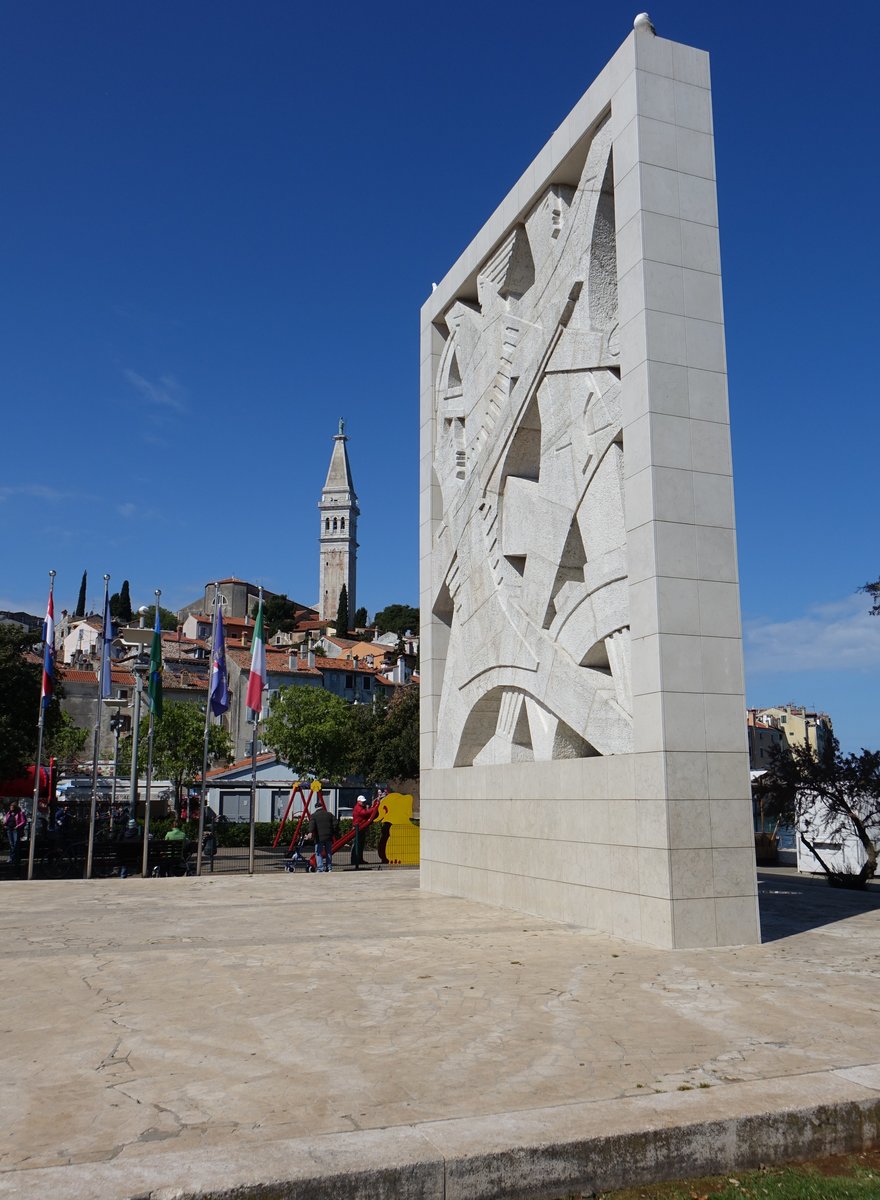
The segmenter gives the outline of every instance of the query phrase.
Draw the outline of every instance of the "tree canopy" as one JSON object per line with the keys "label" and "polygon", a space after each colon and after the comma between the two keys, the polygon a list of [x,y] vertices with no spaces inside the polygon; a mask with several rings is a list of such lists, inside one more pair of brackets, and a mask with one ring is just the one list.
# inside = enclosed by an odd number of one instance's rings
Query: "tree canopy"
{"label": "tree canopy", "polygon": [[44,738],[44,753],[46,758],[55,756],[59,769],[74,769],[78,764],[80,756],[89,738],[89,730],[76,726],[68,713],[61,710],[58,721]]}
{"label": "tree canopy", "polygon": [[366,783],[375,784],[407,780],[417,776],[419,768],[419,693],[415,686],[398,691],[388,703],[383,699],[367,705],[353,705],[321,688],[295,686],[281,689],[272,701],[269,717],[263,729],[262,739],[293,769],[328,782],[338,782],[349,776],[360,776]]}
{"label": "tree canopy", "polygon": [[[34,633],[11,624],[0,624],[0,776],[16,777],[26,765],[34,763],[38,738],[37,727],[41,689],[42,670],[37,657],[28,658],[28,652],[40,648]],[[53,698],[46,711],[44,726],[46,734],[50,735],[58,726],[61,720],[57,698]]]}
{"label": "tree canopy", "polygon": [[399,783],[416,777],[419,772],[419,689],[413,685],[396,692],[389,701],[380,700],[368,707],[356,706],[352,714],[356,734],[355,741],[356,756],[352,772],[361,775],[366,782],[373,784]]}
{"label": "tree canopy", "polygon": [[130,598],[129,581],[124,579],[120,592],[112,594],[109,599],[110,612],[113,619],[125,624],[132,620],[133,612]]}
{"label": "tree canopy", "polygon": [[362,606],[357,608],[354,615],[354,620],[353,624],[356,629],[363,629],[368,623],[368,613],[366,608]]}
{"label": "tree canopy", "polygon": [[262,740],[270,747],[293,769],[328,782],[337,782],[349,774],[354,751],[350,704],[332,693],[317,687],[294,686],[280,689],[271,701],[270,714],[263,727]]}
{"label": "tree canopy", "polygon": [[[756,781],[757,796],[768,814],[796,827],[803,842],[831,882],[861,887],[876,873],[880,838],[880,752],[863,750],[858,754],[842,754],[837,738],[831,737],[820,754],[805,744],[773,748],[770,769]],[[848,875],[837,870],[823,857],[821,843],[839,840],[844,837],[855,837],[865,852],[865,863],[857,874]]]}
{"label": "tree canopy", "polygon": [[[199,705],[183,702],[164,703],[162,717],[154,723],[153,773],[155,777],[172,779],[177,798],[183,786],[191,784],[201,774],[202,764],[205,715]],[[220,726],[212,724],[209,728],[209,763],[230,758],[233,746],[228,732]],[[145,770],[149,724],[149,714],[142,719],[139,731],[139,770]],[[121,772],[131,771],[132,738],[128,736],[120,745],[119,760]]]}
{"label": "tree canopy", "polygon": [[161,630],[175,632],[180,624],[177,613],[160,605],[159,612]]}
{"label": "tree canopy", "polygon": [[857,590],[865,593],[871,598],[872,606],[869,611],[871,615],[880,616],[880,579],[870,583],[867,583]]}
{"label": "tree canopy", "polygon": [[[267,640],[272,638],[277,631],[290,632],[295,629],[298,617],[302,610],[301,606],[288,598],[286,594],[279,594],[264,599],[264,630]],[[258,610],[258,603],[252,607],[252,615],[255,620]]]}
{"label": "tree canopy", "polygon": [[387,606],[375,614],[374,623],[382,632],[396,632],[401,638],[407,630],[418,634],[420,617],[418,608],[403,604],[393,604]]}

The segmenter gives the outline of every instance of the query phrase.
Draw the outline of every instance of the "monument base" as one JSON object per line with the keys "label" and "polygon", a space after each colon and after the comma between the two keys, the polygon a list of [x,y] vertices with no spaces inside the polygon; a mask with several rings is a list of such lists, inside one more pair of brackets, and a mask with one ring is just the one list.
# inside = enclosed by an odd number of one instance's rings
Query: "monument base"
{"label": "monument base", "polygon": [[[754,841],[749,798],[724,797],[723,777],[742,778],[738,754],[632,754],[590,758],[422,771],[421,781],[421,886],[428,891],[455,895],[569,923],[668,949],[759,943]],[[635,799],[653,791],[658,797],[672,779],[718,793],[718,799]]]}

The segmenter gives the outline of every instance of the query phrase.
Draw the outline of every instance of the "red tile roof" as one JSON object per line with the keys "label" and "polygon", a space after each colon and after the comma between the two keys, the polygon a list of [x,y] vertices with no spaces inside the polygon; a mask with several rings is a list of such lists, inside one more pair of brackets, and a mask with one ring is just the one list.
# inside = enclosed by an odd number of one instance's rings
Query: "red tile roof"
{"label": "red tile roof", "polygon": [[[206,775],[206,780],[241,768],[252,764],[252,758],[249,754],[247,757],[222,767],[219,767],[209,770]],[[256,757],[257,765],[264,764],[275,760],[277,756],[274,752],[263,752]]]}
{"label": "red tile roof", "polygon": [[[56,669],[60,678],[68,682],[97,684],[97,669],[89,670],[75,669],[58,665]],[[111,682],[115,685],[134,686],[134,676],[129,672],[111,667]]]}
{"label": "red tile roof", "polygon": [[[267,670],[275,674],[294,674],[314,676],[320,676],[321,672],[314,668],[309,667],[304,659],[295,659],[296,665],[292,667],[289,665],[290,647],[276,647],[269,645],[266,649]],[[251,653],[249,649],[233,646],[227,646],[227,659],[233,660],[240,668],[249,670],[251,659]]]}

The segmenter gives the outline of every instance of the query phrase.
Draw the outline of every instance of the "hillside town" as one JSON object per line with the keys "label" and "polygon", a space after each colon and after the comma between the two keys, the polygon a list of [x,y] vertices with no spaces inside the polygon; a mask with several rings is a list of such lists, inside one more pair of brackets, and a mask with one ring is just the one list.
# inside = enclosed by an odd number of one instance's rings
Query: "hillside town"
{"label": "hillside town", "polygon": [[[184,706],[198,724],[209,711],[204,734],[213,738],[210,760],[214,817],[241,820],[237,799],[221,794],[225,771],[234,780],[243,762],[254,775],[254,819],[275,820],[292,783],[309,764],[283,764],[264,742],[264,730],[274,702],[285,689],[321,690],[350,707],[365,706],[384,712],[394,698],[419,688],[418,610],[404,604],[389,604],[370,621],[365,607],[357,608],[357,502],[343,422],[339,422],[320,499],[317,556],[319,601],[309,605],[230,574],[207,582],[201,594],[174,612],[161,607],[158,589],[153,605],[133,609],[127,579],[111,598],[106,581],[103,611],[86,611],[87,573],[83,574],[78,601],[72,610],[62,607],[51,628],[51,685],[70,736],[68,753],[54,764],[55,777],[86,775],[80,790],[65,790],[68,801],[81,792],[84,797],[120,772],[119,763],[138,751],[135,722],[150,712],[150,763],[157,689],[163,706]],[[161,794],[183,816],[190,808],[181,787],[203,778],[194,768],[181,775],[175,787]],[[41,638],[44,622],[25,612],[0,613],[0,622]],[[143,802],[143,785],[124,783],[134,796],[132,815]],[[146,747],[142,746],[137,765],[139,776],[148,771]],[[222,669],[223,703],[216,704],[217,673]],[[26,654],[36,666],[41,657],[36,646]],[[256,655],[260,662],[260,678],[252,680]],[[334,809],[341,803],[338,790],[332,794]]]}

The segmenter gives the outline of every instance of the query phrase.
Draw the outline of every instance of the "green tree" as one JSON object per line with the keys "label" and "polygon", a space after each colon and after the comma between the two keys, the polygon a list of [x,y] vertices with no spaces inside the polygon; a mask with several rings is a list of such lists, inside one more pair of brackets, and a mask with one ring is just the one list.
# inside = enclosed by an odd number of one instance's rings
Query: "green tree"
{"label": "green tree", "polygon": [[263,728],[262,739],[286,763],[295,770],[327,782],[337,782],[351,772],[354,747],[352,724],[352,707],[339,697],[321,688],[301,686],[281,688],[271,702],[270,714]]}
{"label": "green tree", "polygon": [[75,725],[68,713],[61,711],[57,725],[44,737],[44,749],[45,757],[55,757],[60,770],[74,768],[78,765],[80,756],[89,738],[89,731]]}
{"label": "green tree", "polygon": [[413,685],[396,692],[390,701],[379,700],[371,706],[357,706],[353,715],[353,730],[355,737],[353,760],[353,772],[361,775],[370,784],[396,784],[416,777],[419,772],[419,689]]}
{"label": "green tree", "polygon": [[368,613],[366,607],[359,607],[356,611],[354,617],[354,627],[358,629],[362,629],[366,627],[368,623]]}
{"label": "green tree", "polygon": [[[831,737],[820,754],[807,744],[773,748],[769,770],[756,782],[756,796],[769,816],[796,827],[804,843],[832,884],[861,888],[876,874],[880,839],[880,752],[863,750],[858,754],[842,754],[837,738]],[[850,874],[837,871],[823,857],[820,842],[837,841],[845,837],[855,837],[863,848],[866,860],[859,872]]]}
{"label": "green tree", "polygon": [[126,578],[123,582],[119,596],[118,616],[120,621],[126,623],[132,621],[133,612],[130,597],[129,582]]}
{"label": "green tree", "polygon": [[[191,785],[202,771],[205,713],[198,705],[184,702],[169,702],[163,706],[163,716],[154,724],[153,770],[155,778],[169,778],[174,784],[178,808],[182,787]],[[232,752],[232,742],[228,733],[223,727],[212,724],[209,728],[209,764],[219,760],[228,760]],[[145,715],[140,723],[139,770],[145,769],[150,716]],[[131,771],[131,736],[120,742],[119,756],[120,774]]]}
{"label": "green tree", "polygon": [[84,570],[80,586],[77,603],[74,613],[74,617],[82,617],[85,615],[87,582],[87,571]]}
{"label": "green tree", "polygon": [[159,611],[160,619],[160,626],[162,630],[167,631],[175,632],[180,624],[177,613],[160,605]]}
{"label": "green tree", "polygon": [[396,632],[400,638],[407,630],[417,633],[419,629],[419,609],[408,605],[400,604],[392,604],[375,614],[374,623],[381,632]]}
{"label": "green tree", "polygon": [[[35,640],[35,634],[11,624],[1,624],[0,629],[0,777],[17,777],[24,767],[34,762],[37,743],[37,725],[41,688],[42,671],[39,654],[39,642]],[[50,736],[60,722],[60,710],[56,696],[49,704],[45,718],[45,733]]]}
{"label": "green tree", "polygon": [[343,584],[340,592],[337,611],[336,622],[336,632],[337,636],[344,637],[348,634],[349,623],[347,586]]}
{"label": "green tree", "polygon": [[[295,629],[298,617],[302,610],[300,606],[288,598],[286,594],[279,594],[264,599],[264,627],[267,640],[271,639],[278,630],[289,633]],[[252,615],[255,620],[259,605],[255,604],[252,609]]]}
{"label": "green tree", "polygon": [[864,585],[858,590],[869,595],[873,605],[869,611],[871,615],[880,616],[880,578],[878,580]]}

